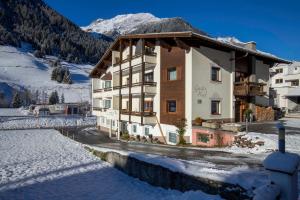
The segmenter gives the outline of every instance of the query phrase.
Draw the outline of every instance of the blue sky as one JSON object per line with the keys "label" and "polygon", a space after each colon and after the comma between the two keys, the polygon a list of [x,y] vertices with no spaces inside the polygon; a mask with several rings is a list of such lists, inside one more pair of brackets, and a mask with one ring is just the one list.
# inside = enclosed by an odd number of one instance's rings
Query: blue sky
{"label": "blue sky", "polygon": [[220,1],[214,0],[205,1],[189,0],[127,0],[107,0],[103,1],[99,0],[45,0],[46,3],[78,25],[80,26],[87,25],[92,21],[98,18],[111,18],[118,14],[122,14],[144,12],[148,12],[158,17],[173,17],[178,16],[183,18],[196,27],[208,33],[213,36],[233,36],[243,41],[256,41],[258,49],[269,52],[286,59],[295,60],[300,60],[300,0],[251,0],[253,1],[233,0]]}

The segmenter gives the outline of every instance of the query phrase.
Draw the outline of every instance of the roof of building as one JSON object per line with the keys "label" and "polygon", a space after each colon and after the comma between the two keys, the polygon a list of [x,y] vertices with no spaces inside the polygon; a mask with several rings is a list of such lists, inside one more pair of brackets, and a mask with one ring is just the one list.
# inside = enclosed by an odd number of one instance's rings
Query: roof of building
{"label": "roof of building", "polygon": [[146,39],[147,43],[154,44],[158,41],[162,44],[172,46],[178,46],[182,48],[195,47],[205,46],[223,50],[228,51],[234,51],[255,56],[262,60],[272,63],[290,63],[290,61],[274,56],[274,55],[257,50],[248,48],[245,46],[238,44],[231,43],[220,40],[204,35],[188,31],[189,32],[173,32],[155,33],[137,34],[123,35],[118,37],[111,45],[104,54],[100,60],[92,71],[90,75],[92,77],[99,76],[105,72],[107,66],[111,65],[111,59],[112,51],[118,49],[120,45],[121,40],[128,45],[128,40],[133,40]]}

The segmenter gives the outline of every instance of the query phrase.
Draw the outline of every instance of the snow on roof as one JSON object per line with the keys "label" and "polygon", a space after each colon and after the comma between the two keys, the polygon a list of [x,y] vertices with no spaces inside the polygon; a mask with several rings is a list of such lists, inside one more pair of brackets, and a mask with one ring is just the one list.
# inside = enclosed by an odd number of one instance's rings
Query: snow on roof
{"label": "snow on roof", "polygon": [[279,171],[285,173],[291,174],[295,172],[298,168],[299,162],[300,162],[300,158],[298,154],[291,153],[287,153],[275,152],[271,154],[264,160],[263,164],[265,168],[270,170]]}

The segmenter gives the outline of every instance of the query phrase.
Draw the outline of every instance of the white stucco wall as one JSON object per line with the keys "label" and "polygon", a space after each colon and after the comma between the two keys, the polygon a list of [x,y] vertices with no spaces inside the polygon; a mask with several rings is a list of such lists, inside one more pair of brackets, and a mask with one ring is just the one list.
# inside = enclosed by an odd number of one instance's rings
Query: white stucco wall
{"label": "white stucco wall", "polygon": [[[231,75],[233,67],[230,60],[231,56],[231,52],[225,52],[201,46],[201,48],[192,48],[191,51],[192,62],[191,60],[192,69],[188,69],[188,73],[192,75],[192,87],[188,91],[192,93],[192,98],[187,98],[188,101],[185,103],[191,103],[192,107],[187,110],[192,110],[191,115],[187,114],[191,120],[195,119],[196,117],[200,117],[206,119],[211,119],[232,118],[231,103],[232,100],[231,89],[232,76]],[[221,115],[211,115],[211,100],[221,100]],[[221,78],[221,82],[217,82],[211,81],[211,66],[215,66],[220,68]],[[188,66],[190,65],[188,62]],[[186,77],[187,79],[190,77]]]}

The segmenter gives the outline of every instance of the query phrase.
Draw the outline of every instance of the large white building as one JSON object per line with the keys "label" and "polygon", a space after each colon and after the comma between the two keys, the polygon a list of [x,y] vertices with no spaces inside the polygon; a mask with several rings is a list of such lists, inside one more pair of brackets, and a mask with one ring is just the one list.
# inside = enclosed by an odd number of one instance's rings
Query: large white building
{"label": "large white building", "polygon": [[293,62],[289,64],[279,64],[274,66],[271,70],[271,86],[274,90],[274,104],[278,107],[283,109],[287,112],[300,111],[300,89],[299,85],[300,75],[300,62]]}
{"label": "large white building", "polygon": [[252,42],[242,46],[225,43],[209,37],[190,32],[180,32],[178,33],[164,33],[127,35],[119,37],[106,52],[91,73],[92,81],[93,114],[97,116],[97,125],[102,130],[118,136],[122,132],[126,131],[130,134],[143,136],[151,134],[162,141],[166,140],[168,144],[176,144],[178,138],[174,124],[179,119],[185,118],[187,122],[187,132],[185,138],[188,143],[198,144],[201,135],[193,122],[198,117],[208,120],[228,122],[244,120],[244,111],[249,108],[253,110],[254,115],[260,118],[258,107],[263,109],[269,107],[269,68],[276,63],[288,63],[287,61],[256,51],[256,45]]}

